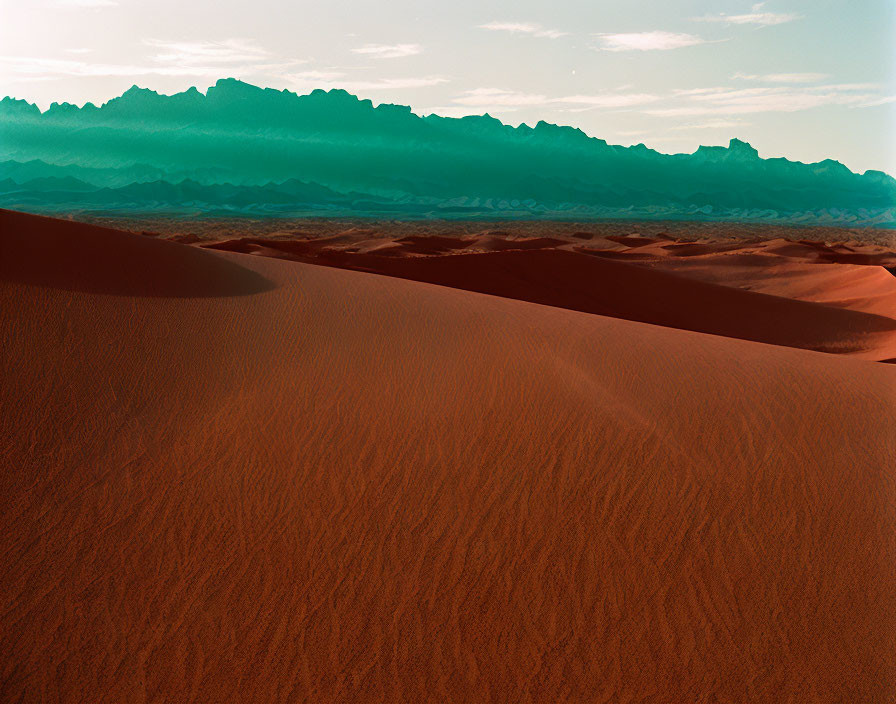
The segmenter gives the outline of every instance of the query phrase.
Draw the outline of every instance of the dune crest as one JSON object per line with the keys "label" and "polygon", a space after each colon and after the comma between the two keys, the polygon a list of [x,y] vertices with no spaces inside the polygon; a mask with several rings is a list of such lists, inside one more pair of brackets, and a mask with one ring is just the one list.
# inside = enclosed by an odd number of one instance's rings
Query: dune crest
{"label": "dune crest", "polygon": [[257,272],[215,254],[176,243],[110,229],[0,209],[0,281],[119,296],[194,297],[242,296],[269,290],[273,285]]}

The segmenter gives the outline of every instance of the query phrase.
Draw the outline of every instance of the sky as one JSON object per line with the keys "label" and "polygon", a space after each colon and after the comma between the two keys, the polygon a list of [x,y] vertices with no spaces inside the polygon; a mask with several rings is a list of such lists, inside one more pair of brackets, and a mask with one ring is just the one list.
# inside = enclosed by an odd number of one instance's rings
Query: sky
{"label": "sky", "polygon": [[733,136],[752,143],[763,157],[783,156],[808,163],[832,157],[858,172],[873,168],[896,175],[896,0],[770,0],[762,3],[734,0],[518,0],[514,2],[405,0],[251,0],[0,0],[0,94],[23,98],[44,108],[55,101],[103,103],[135,84],[170,94],[195,86],[203,91],[220,77],[235,77],[259,85],[305,93],[317,88],[344,88],[375,103],[409,104],[416,113],[455,116],[487,113],[511,124],[549,122],[575,126],[615,144],[643,144],[666,153],[692,152],[700,144],[726,144]]}

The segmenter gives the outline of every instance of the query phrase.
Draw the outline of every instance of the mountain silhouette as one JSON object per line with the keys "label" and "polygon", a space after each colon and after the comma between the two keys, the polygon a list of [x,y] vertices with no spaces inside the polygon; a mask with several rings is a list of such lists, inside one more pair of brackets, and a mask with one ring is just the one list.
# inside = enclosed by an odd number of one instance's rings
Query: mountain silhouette
{"label": "mountain silhouette", "polygon": [[54,103],[44,113],[28,102],[4,97],[0,105],[0,202],[7,207],[26,205],[33,210],[88,209],[107,210],[199,209],[294,213],[325,209],[346,213],[386,212],[417,217],[509,216],[516,217],[616,217],[701,218],[858,223],[891,226],[896,218],[896,180],[878,170],[857,174],[832,159],[810,165],[781,158],[763,159],[749,143],[733,138],[727,146],[701,146],[692,154],[662,154],[643,145],[617,147],[574,128],[549,123],[511,127],[488,115],[459,118],[415,114],[408,106],[373,103],[342,90],[316,90],[306,95],[259,87],[233,79],[221,79],[204,94],[194,88],[169,96],[135,86],[101,106]]}

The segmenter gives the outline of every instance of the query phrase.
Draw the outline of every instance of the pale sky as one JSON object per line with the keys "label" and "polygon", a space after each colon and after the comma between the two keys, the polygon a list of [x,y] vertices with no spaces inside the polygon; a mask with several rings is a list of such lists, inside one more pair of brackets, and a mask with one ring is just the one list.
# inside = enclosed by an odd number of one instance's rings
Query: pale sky
{"label": "pale sky", "polygon": [[374,101],[408,104],[419,114],[463,115],[488,113],[510,124],[542,120],[575,126],[617,145],[643,143],[665,153],[691,152],[700,144],[725,144],[733,136],[751,142],[763,157],[783,156],[803,161],[835,158],[858,172],[876,168],[896,175],[896,0],[772,0],[758,4],[736,0],[575,0],[492,2],[483,1],[337,0],[314,2],[279,0],[0,0],[0,93],[26,99],[44,108],[54,101],[103,103],[135,84],[169,94],[195,85],[202,91],[221,77],[235,77],[260,85],[305,93],[315,88],[343,88]]}

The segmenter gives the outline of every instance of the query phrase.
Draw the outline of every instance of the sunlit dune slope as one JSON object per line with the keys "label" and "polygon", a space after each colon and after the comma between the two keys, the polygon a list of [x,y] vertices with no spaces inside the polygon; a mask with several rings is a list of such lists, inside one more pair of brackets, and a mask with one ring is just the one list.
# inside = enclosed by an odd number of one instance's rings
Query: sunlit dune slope
{"label": "sunlit dune slope", "polygon": [[[896,367],[860,360],[697,333],[370,274],[146,241],[134,260],[131,238],[49,220],[28,220],[2,213],[0,444],[0,651],[0,700],[59,702],[446,702],[884,702],[896,696],[893,634],[896,630],[896,484]],[[200,284],[127,288],[174,263],[179,252]],[[71,274],[51,249],[62,241],[71,253],[92,251],[110,265]]]}

